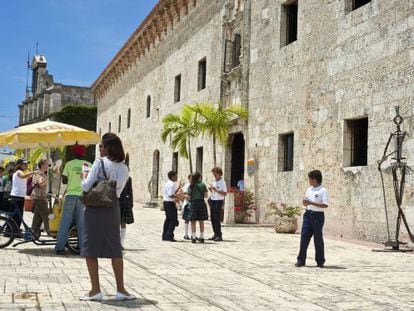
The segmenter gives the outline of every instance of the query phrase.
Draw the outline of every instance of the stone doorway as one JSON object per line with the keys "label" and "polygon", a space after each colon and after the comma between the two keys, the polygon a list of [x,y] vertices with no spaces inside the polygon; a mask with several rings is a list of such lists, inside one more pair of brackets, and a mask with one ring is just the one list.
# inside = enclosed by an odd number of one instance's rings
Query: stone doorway
{"label": "stone doorway", "polygon": [[158,199],[159,195],[159,174],[160,156],[160,152],[156,149],[153,154],[153,169],[151,181],[151,199]]}
{"label": "stone doorway", "polygon": [[245,141],[243,133],[238,133],[233,135],[231,146],[231,174],[230,178],[231,182],[231,187],[236,187],[237,183],[240,179],[244,179],[244,173],[245,151]]}

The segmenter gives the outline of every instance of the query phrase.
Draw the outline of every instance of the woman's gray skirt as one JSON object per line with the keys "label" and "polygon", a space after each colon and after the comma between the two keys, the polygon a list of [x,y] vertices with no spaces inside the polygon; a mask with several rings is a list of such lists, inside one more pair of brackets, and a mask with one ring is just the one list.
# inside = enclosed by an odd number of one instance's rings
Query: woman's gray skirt
{"label": "woman's gray skirt", "polygon": [[120,241],[120,209],[117,202],[116,206],[109,208],[101,207],[87,206],[85,210],[85,226],[84,241],[81,250],[81,256],[88,257],[113,258],[122,257],[122,249]]}

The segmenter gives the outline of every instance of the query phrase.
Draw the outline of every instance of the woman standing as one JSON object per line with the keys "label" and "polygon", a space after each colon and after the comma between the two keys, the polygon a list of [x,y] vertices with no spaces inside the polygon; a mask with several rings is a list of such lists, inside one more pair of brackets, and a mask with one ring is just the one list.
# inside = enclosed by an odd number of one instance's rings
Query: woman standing
{"label": "woman standing", "polygon": [[35,173],[33,172],[24,173],[27,169],[27,165],[29,162],[23,159],[19,159],[16,161],[15,172],[12,177],[12,187],[9,200],[13,211],[18,210],[20,211],[20,215],[14,215],[13,218],[17,225],[17,229],[19,229],[22,221],[23,216],[23,212],[24,202],[27,190],[27,179]]}
{"label": "woman standing", "polygon": [[200,231],[199,239],[198,239],[200,243],[204,243],[204,220],[208,220],[207,207],[204,199],[208,196],[208,191],[206,186],[201,180],[201,174],[198,172],[196,172],[191,175],[191,180],[189,188],[190,196],[190,206],[188,215],[186,219],[191,221],[191,226],[192,232],[191,239],[192,243],[196,243],[196,222],[199,221]]}
{"label": "woman standing", "polygon": [[[86,206],[85,215],[85,230],[84,241],[81,250],[81,255],[85,257],[92,287],[88,294],[79,299],[87,301],[96,300],[103,300],[103,295],[100,288],[99,275],[98,258],[111,258],[116,281],[117,291],[115,297],[116,300],[129,300],[137,298],[125,291],[123,276],[123,265],[122,250],[120,240],[120,212],[118,199],[116,200],[110,208],[90,206]],[[83,191],[89,191],[95,183],[104,180],[104,171],[109,181],[116,181],[117,186],[116,191],[119,199],[120,194],[126,183],[129,175],[127,166],[123,162],[125,159],[125,155],[121,141],[118,136],[112,133],[107,133],[102,138],[101,144],[106,157],[95,161],[90,171],[82,173],[83,177],[82,186]]]}
{"label": "woman standing", "polygon": [[32,179],[33,189],[31,196],[33,197],[34,201],[34,214],[32,222],[32,230],[36,238],[40,236],[40,228],[43,221],[44,226],[45,230],[49,235],[49,219],[48,217],[49,213],[47,197],[46,193],[47,185],[47,178],[46,174],[48,167],[47,161],[43,159],[39,161],[38,166],[38,171],[36,171]]}

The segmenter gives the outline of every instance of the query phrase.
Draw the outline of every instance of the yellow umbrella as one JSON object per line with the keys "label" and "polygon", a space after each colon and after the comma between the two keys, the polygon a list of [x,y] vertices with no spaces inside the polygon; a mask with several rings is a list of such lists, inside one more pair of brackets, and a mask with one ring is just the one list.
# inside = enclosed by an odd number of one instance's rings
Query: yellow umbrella
{"label": "yellow umbrella", "polygon": [[53,147],[72,145],[76,143],[84,145],[96,144],[100,141],[100,137],[96,132],[90,131],[71,125],[53,121],[48,120],[23,126],[1,133],[0,134],[0,145],[4,146],[8,146],[12,148],[33,148],[38,146]]}

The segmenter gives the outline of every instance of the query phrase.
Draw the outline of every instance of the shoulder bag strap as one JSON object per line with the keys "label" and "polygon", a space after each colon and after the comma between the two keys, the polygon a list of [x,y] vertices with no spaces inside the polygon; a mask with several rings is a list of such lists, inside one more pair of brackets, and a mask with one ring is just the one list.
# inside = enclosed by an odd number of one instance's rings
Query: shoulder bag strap
{"label": "shoulder bag strap", "polygon": [[100,159],[102,169],[105,180],[108,180],[105,170],[104,166],[104,162],[103,159]]}

